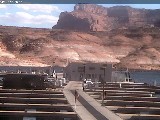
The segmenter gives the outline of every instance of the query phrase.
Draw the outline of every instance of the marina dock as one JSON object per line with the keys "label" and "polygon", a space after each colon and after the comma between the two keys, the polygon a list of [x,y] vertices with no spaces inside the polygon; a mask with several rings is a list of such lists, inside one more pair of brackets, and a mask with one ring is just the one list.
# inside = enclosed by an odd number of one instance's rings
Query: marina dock
{"label": "marina dock", "polygon": [[138,119],[143,120],[141,119],[147,120],[145,119],[159,120],[160,118],[160,97],[158,97],[159,93],[159,87],[151,86],[148,85],[143,83],[135,83],[131,82],[125,83],[121,82],[123,83],[105,83],[104,86],[104,91],[105,93],[104,100],[102,100],[103,90],[103,84],[99,84],[99,88],[85,89],[85,92],[102,104],[108,109],[112,111],[116,114],[122,118],[126,120],[127,119],[131,120],[134,119]]}
{"label": "marina dock", "polygon": [[21,119],[21,120],[26,119],[46,120],[56,119],[59,120],[63,120],[68,118],[72,120],[79,120],[79,119],[77,115],[74,111],[71,106],[68,102],[63,93],[62,90],[25,90],[5,89],[0,89],[0,119],[10,120],[10,119],[14,120]]}
{"label": "marina dock", "polygon": [[[83,90],[82,85],[82,81],[70,81],[64,87],[45,88],[43,81],[46,81],[46,79],[40,79],[44,76],[31,80],[28,79],[23,76],[23,81],[27,80],[28,81],[27,85],[25,82],[21,82],[21,74],[17,80],[23,85],[26,85],[23,90],[21,86],[16,89],[14,88],[18,86],[14,83],[14,79],[13,79],[14,87],[12,84],[8,84],[8,81],[5,82],[5,88],[1,87],[0,90],[0,119],[11,120],[26,120],[30,119],[35,120],[133,120],[137,119],[144,120],[160,120],[160,87],[154,86],[149,85],[144,83],[124,82],[104,82],[104,85],[100,82],[88,85]],[[75,91],[77,91],[78,96],[76,99]],[[39,79],[42,86],[39,86]],[[34,75],[29,75],[32,79]],[[33,82],[35,86],[31,86]],[[13,77],[9,77],[10,80]],[[10,89],[7,87],[11,87]]]}

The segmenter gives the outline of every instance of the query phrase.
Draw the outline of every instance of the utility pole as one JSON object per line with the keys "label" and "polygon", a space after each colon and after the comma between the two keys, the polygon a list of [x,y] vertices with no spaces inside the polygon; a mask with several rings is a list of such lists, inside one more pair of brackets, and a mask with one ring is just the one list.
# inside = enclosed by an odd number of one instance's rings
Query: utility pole
{"label": "utility pole", "polygon": [[83,64],[83,68],[84,66],[83,70],[84,74],[82,81],[83,79],[82,83],[83,82],[82,84],[83,88],[83,92],[85,89],[84,83],[85,79],[85,64]]}
{"label": "utility pole", "polygon": [[104,77],[102,81],[103,83],[102,82],[103,86],[102,97],[102,106],[104,106],[104,102],[105,92],[104,88],[105,82],[105,76],[106,66],[103,66],[102,69],[104,73]]}
{"label": "utility pole", "polygon": [[104,74],[103,85],[103,94],[102,103],[102,107],[104,104],[104,88],[105,76],[105,67],[102,69],[104,70]]}
{"label": "utility pole", "polygon": [[85,71],[86,73],[85,69],[86,65],[85,67],[86,64],[83,64],[84,70],[84,79],[86,78]]}

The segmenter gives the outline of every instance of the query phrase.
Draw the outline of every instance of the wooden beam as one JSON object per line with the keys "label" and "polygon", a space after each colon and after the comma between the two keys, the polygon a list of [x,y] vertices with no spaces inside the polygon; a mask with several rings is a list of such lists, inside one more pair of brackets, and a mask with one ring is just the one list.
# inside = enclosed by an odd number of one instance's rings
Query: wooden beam
{"label": "wooden beam", "polygon": [[15,108],[20,108],[18,107],[23,108],[36,108],[34,109],[39,108],[50,108],[65,109],[71,109],[71,106],[68,104],[27,104],[13,103],[3,103],[5,104],[1,103],[0,106],[1,107],[6,107],[10,108],[8,107]]}
{"label": "wooden beam", "polygon": [[64,98],[64,95],[62,94],[47,94],[33,93],[0,93],[0,97],[16,97],[29,98]]}
{"label": "wooden beam", "polygon": [[0,93],[38,93],[43,94],[41,93],[46,94],[60,94],[64,93],[61,91],[47,90],[26,90],[22,89],[24,90],[20,89],[22,90],[10,89],[0,89]]}
{"label": "wooden beam", "polygon": [[0,102],[3,103],[9,103],[7,102],[12,103],[43,103],[41,104],[48,103],[67,103],[67,99],[65,98],[25,98],[11,97],[0,97]]}
{"label": "wooden beam", "polygon": [[77,117],[77,114],[74,112],[47,112],[33,111],[26,111],[28,112],[24,111],[2,111],[1,109],[0,114],[0,116],[27,116],[25,117],[29,116],[27,117],[31,116],[29,117],[34,116],[34,117],[41,116],[46,116],[47,117],[52,116],[52,117],[56,116],[65,118],[66,117]]}

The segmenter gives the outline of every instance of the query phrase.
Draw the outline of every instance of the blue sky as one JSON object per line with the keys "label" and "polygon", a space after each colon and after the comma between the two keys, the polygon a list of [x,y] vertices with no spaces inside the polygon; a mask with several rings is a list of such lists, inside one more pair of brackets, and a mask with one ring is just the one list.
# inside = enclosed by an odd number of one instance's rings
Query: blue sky
{"label": "blue sky", "polygon": [[[14,26],[27,27],[46,28],[52,28],[52,26],[56,24],[58,20],[59,14],[64,11],[72,11],[74,8],[74,4],[0,4],[0,25]],[[136,8],[155,9],[160,9],[160,4],[117,4],[120,5],[126,6],[124,5],[130,6]],[[116,6],[116,4],[104,4],[101,6],[109,7]]]}

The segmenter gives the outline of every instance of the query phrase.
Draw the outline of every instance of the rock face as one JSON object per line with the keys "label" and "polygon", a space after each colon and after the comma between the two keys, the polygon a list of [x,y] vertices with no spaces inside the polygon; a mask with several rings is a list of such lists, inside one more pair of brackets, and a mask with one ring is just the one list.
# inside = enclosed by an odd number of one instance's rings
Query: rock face
{"label": "rock face", "polygon": [[57,25],[53,26],[53,29],[64,29],[69,30],[88,31],[109,31],[116,28],[126,27],[131,26],[129,27],[138,26],[142,26],[142,27],[147,25],[150,26],[155,26],[160,27],[160,10],[138,9],[133,8],[126,6],[118,6],[107,8],[103,7],[99,5],[85,4],[78,4],[74,6],[74,11],[70,12],[62,12],[60,15],[59,20],[57,23]]}

